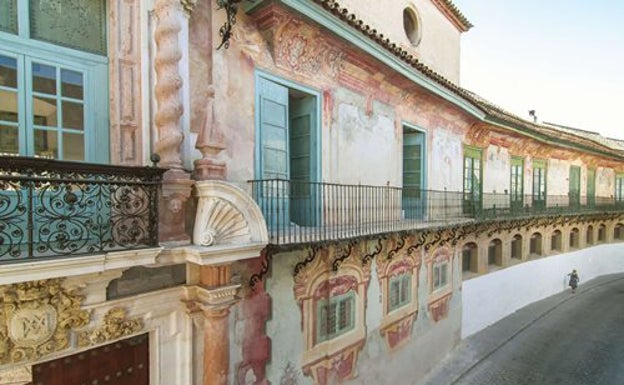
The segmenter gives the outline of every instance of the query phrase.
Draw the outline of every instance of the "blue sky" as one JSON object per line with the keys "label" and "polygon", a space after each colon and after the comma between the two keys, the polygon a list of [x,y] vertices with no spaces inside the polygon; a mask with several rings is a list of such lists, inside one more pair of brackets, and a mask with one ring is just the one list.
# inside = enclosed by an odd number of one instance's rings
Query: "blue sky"
{"label": "blue sky", "polygon": [[475,27],[462,36],[462,54],[461,85],[515,114],[529,119],[528,110],[535,109],[540,120],[598,132],[609,137],[624,139],[624,0],[453,0]]}

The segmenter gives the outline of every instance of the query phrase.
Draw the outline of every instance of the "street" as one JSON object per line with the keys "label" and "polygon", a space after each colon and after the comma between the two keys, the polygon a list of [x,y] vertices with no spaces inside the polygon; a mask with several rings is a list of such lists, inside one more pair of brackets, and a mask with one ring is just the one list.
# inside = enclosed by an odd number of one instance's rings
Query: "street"
{"label": "street", "polygon": [[[450,381],[441,381],[439,376],[427,384],[482,385],[619,385],[624,384],[624,277],[619,275],[591,287],[580,287],[576,294],[569,292],[563,293],[545,301],[557,301],[550,310],[546,311],[534,321],[512,334],[507,342],[488,352],[478,359],[461,374],[453,376]],[[474,338],[484,340],[491,339],[485,330]],[[473,347],[478,345],[479,341],[472,341]],[[461,349],[454,354],[462,354]]]}

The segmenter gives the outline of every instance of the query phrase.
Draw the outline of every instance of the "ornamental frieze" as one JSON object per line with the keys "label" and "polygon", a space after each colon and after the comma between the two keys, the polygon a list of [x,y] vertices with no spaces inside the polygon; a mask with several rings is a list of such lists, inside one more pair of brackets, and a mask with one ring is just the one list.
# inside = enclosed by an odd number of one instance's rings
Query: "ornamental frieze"
{"label": "ornamental frieze", "polygon": [[75,290],[69,290],[63,287],[61,278],[20,283],[0,287],[0,307],[2,311],[0,315],[0,365],[38,359],[69,347],[71,330],[85,326],[89,322],[90,312],[80,308],[84,298]]}
{"label": "ornamental frieze", "polygon": [[102,325],[92,330],[80,331],[78,338],[78,346],[83,347],[100,344],[119,339],[123,337],[135,334],[142,330],[144,326],[143,320],[139,318],[128,319],[127,312],[124,308],[117,307],[109,310],[104,317],[104,321]]}

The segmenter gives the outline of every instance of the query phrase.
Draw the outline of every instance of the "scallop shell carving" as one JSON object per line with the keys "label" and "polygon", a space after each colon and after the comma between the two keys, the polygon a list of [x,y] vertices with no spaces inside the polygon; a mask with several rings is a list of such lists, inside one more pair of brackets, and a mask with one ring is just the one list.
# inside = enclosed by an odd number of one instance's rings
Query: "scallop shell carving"
{"label": "scallop shell carving", "polygon": [[249,239],[250,235],[249,226],[242,213],[231,204],[224,200],[216,198],[210,198],[206,203],[207,218],[202,230],[196,242],[203,246],[210,246],[214,244],[227,244],[234,243],[242,239]]}

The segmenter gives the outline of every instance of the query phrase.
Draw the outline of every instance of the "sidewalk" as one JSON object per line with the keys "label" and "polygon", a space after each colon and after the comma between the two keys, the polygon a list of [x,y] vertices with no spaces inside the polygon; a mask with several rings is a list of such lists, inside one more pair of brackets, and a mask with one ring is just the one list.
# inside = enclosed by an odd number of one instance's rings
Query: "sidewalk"
{"label": "sidewalk", "polygon": [[414,385],[452,385],[470,370],[520,333],[561,305],[577,296],[615,280],[624,279],[624,274],[615,274],[599,277],[587,282],[582,282],[574,295],[568,290],[527,306],[519,310],[481,331],[463,340],[456,349],[451,352],[428,376],[419,381]]}

